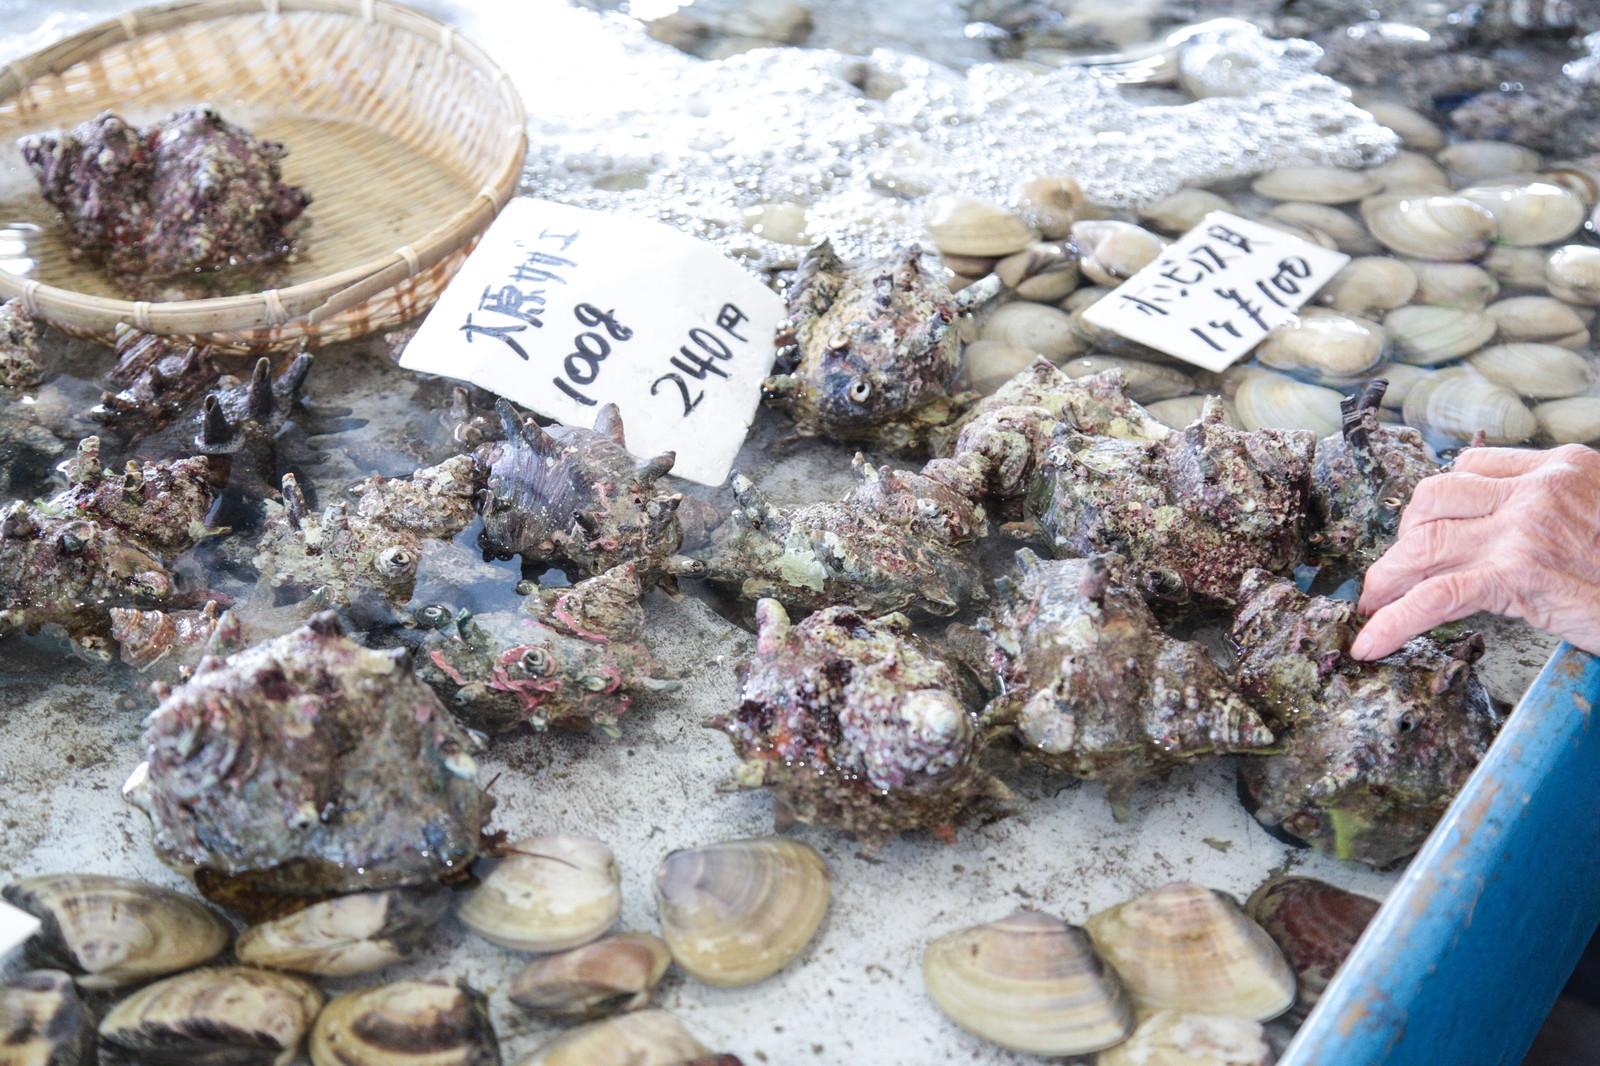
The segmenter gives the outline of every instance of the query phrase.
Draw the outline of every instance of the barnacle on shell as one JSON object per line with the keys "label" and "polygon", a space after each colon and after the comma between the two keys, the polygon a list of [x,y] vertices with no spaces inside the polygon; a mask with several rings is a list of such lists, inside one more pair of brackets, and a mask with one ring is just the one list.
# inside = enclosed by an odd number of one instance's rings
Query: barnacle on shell
{"label": "barnacle on shell", "polygon": [[0,304],[0,389],[21,389],[30,388],[41,383],[45,376],[36,323],[24,312],[21,298],[13,298]]}
{"label": "barnacle on shell", "polygon": [[175,556],[193,547],[202,538],[221,532],[205,521],[216,499],[209,464],[205,458],[195,457],[166,462],[138,462],[130,459],[121,473],[105,470],[100,459],[101,441],[93,436],[80,442],[75,458],[62,465],[70,483],[68,489],[51,499],[46,506],[53,513],[76,514],[111,525],[163,556]]}

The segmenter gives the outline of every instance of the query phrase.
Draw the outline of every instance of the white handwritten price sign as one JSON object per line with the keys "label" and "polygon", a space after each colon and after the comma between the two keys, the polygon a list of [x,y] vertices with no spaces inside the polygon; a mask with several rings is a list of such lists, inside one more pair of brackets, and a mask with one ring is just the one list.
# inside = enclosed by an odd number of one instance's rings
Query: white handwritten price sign
{"label": "white handwritten price sign", "polygon": [[786,310],[781,298],[713,247],[658,222],[520,197],[510,202],[486,233],[405,350],[402,367],[472,382],[566,425],[590,426],[602,404],[616,403],[622,412],[628,449],[643,457],[674,450],[675,474],[705,485],[722,485],[749,428],[774,357],[773,331]]}
{"label": "white handwritten price sign", "polygon": [[1084,312],[1085,321],[1212,371],[1222,371],[1257,345],[1270,330],[1291,317],[1351,258],[1266,225],[1219,211],[1209,213],[1196,227],[1172,243],[1157,258]]}
{"label": "white handwritten price sign", "polygon": [[26,912],[5,902],[0,902],[0,960],[37,932],[41,924],[39,920]]}

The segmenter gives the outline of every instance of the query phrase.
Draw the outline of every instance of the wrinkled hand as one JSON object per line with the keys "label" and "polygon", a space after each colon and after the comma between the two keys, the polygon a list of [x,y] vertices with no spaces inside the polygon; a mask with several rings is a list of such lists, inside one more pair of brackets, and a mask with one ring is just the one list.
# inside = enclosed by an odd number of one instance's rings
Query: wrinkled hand
{"label": "wrinkled hand", "polygon": [[1485,610],[1522,619],[1589,652],[1600,654],[1600,453],[1578,444],[1546,451],[1474,447],[1461,452],[1452,470],[1421,481],[1403,514],[1395,544],[1367,571],[1358,611],[1369,619],[1349,652],[1357,659],[1377,659],[1399,648],[1405,641],[1438,625]]}

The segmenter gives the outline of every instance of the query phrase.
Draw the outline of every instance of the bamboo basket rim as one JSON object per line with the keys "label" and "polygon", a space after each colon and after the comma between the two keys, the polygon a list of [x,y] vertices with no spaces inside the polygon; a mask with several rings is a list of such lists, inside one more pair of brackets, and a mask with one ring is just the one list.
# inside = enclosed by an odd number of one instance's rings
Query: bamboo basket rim
{"label": "bamboo basket rim", "polygon": [[505,155],[473,200],[418,240],[388,254],[326,276],[286,287],[241,295],[178,301],[125,300],[91,295],[0,270],[0,299],[20,298],[27,314],[61,325],[96,328],[110,316],[147,333],[193,335],[279,328],[295,323],[311,327],[425,271],[476,240],[515,193],[527,150],[526,114],[509,76],[483,49],[449,25],[391,0],[167,0],[122,13],[0,67],[0,101],[11,99],[41,77],[59,74],[113,45],[133,41],[142,35],[215,19],[257,13],[274,16],[292,12],[344,15],[387,25],[435,40],[439,47],[487,77],[510,114]]}

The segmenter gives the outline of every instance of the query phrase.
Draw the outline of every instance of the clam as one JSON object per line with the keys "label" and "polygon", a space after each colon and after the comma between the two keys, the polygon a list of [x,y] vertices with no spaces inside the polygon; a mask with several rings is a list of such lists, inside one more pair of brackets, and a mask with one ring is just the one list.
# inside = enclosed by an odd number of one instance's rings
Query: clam
{"label": "clam", "polygon": [[1542,403],[1533,408],[1533,413],[1538,421],[1541,431],[1557,444],[1574,443],[1589,443],[1600,440],[1600,397],[1581,396]]}
{"label": "clam", "polygon": [[1537,181],[1504,181],[1472,186],[1459,190],[1457,195],[1473,200],[1491,213],[1496,220],[1498,241],[1515,246],[1538,246],[1567,238],[1582,226],[1587,212],[1582,199],[1572,192],[1555,184]]}
{"label": "clam", "polygon": [[744,228],[749,232],[775,242],[802,247],[809,247],[819,242],[808,231],[808,220],[805,205],[790,202],[760,205],[745,208],[742,213]]}
{"label": "clam", "polygon": [[22,878],[3,889],[4,898],[43,921],[43,926],[29,943],[29,948],[48,963],[74,972],[81,987],[90,990],[113,989],[196,966],[218,955],[228,944],[231,929],[204,903],[170,890],[128,879],[88,874],[56,874]]}
{"label": "clam", "polygon": [[1483,254],[1498,231],[1493,215],[1475,201],[1456,195],[1390,193],[1363,201],[1361,211],[1370,233],[1384,246],[1403,256],[1428,260],[1465,261]]}
{"label": "clam", "polygon": [[620,879],[612,853],[601,841],[582,836],[559,834],[520,840],[504,847],[509,854],[461,904],[457,913],[464,924],[480,935],[503,946],[519,950],[546,952],[564,950],[595,940],[615,923],[621,907]]}
{"label": "clam", "polygon": [[998,261],[993,270],[1004,284],[1025,299],[1051,303],[1066,297],[1078,286],[1079,272],[1076,250],[1066,242],[1036,242],[1016,253]]}
{"label": "clam", "polygon": [[1246,903],[1246,913],[1265,929],[1283,951],[1296,975],[1299,1005],[1308,1008],[1315,1003],[1378,910],[1379,902],[1315,879],[1302,877],[1274,877],[1257,889]]}
{"label": "clam", "polygon": [[1242,428],[1237,412],[1230,400],[1201,394],[1196,394],[1157,401],[1144,405],[1148,414],[1163,424],[1173,428],[1182,428],[1200,419],[1205,411],[1207,401],[1215,397],[1222,404],[1225,423],[1236,428]]}
{"label": "clam", "polygon": [[983,395],[989,395],[1038,358],[1038,354],[1032,348],[1015,345],[999,340],[980,340],[967,344],[963,350],[964,380],[968,386]]}
{"label": "clam", "polygon": [[119,1002],[103,1019],[99,1027],[103,1063],[181,1062],[224,1063],[235,1066],[286,1066],[295,1057],[303,1037],[324,1002],[321,992],[312,983],[294,976],[240,965],[194,970],[151,984]]}
{"label": "clam", "polygon": [[497,1040],[489,1018],[484,995],[465,985],[437,978],[400,981],[348,993],[330,1001],[313,1026],[308,1049],[313,1066],[499,1066],[501,1060]]}
{"label": "clam", "polygon": [[1086,377],[1112,369],[1121,370],[1128,397],[1140,404],[1184,396],[1194,391],[1194,381],[1188,374],[1176,368],[1146,361],[1120,357],[1088,356],[1069,360],[1061,364],[1061,370],[1071,378]]}
{"label": "clam", "polygon": [[1496,245],[1481,261],[1481,266],[1504,286],[1524,288],[1542,288],[1546,286],[1545,271],[1547,253],[1541,249]]}
{"label": "clam", "polygon": [[1370,113],[1377,122],[1396,133],[1405,147],[1424,152],[1436,152],[1445,146],[1444,133],[1437,125],[1420,113],[1404,105],[1388,101],[1363,99],[1359,105]]}
{"label": "clam", "polygon": [[1585,315],[1569,304],[1548,296],[1522,296],[1499,301],[1486,307],[1484,311],[1496,320],[1499,339],[1509,342],[1529,341],[1555,344],[1570,348],[1582,348],[1589,342],[1590,334],[1587,326],[1592,313]]}
{"label": "clam", "polygon": [[1234,206],[1225,198],[1209,190],[1186,188],[1140,211],[1139,217],[1161,231],[1174,234],[1181,234],[1193,228],[1211,211],[1232,211]]}
{"label": "clam", "polygon": [[1260,926],[1246,916],[1231,898],[1193,882],[1176,882],[1156,889],[1090,917],[1085,925],[1099,954],[1119,973],[1140,1010],[1170,1009],[1236,1015],[1263,1022],[1284,1012],[1294,1003],[1294,976],[1282,953]]}
{"label": "clam", "polygon": [[1587,390],[1595,376],[1592,362],[1583,355],[1565,347],[1542,343],[1518,342],[1485,347],[1465,361],[1486,378],[1526,398],[1539,399],[1557,399],[1578,396]]}
{"label": "clam", "polygon": [[661,1009],[648,1009],[573,1028],[537,1049],[532,1056],[523,1060],[518,1066],[682,1066],[699,1061],[714,1062],[711,1050],[694,1038],[678,1019]]}
{"label": "clam", "polygon": [[1080,265],[1083,275],[1097,284],[1115,287],[1157,258],[1168,243],[1165,239],[1132,223],[1107,220],[1078,221],[1072,226],[1070,235],[1081,256]]}
{"label": "clam", "polygon": [[1400,151],[1388,161],[1365,172],[1377,179],[1387,192],[1422,193],[1449,193],[1453,189],[1445,171],[1429,157],[1416,152]]}
{"label": "clam", "polygon": [[672,960],[670,950],[660,938],[644,933],[622,932],[571,950],[534,960],[513,981],[508,995],[512,1002],[532,1012],[579,1020],[644,1008]]}
{"label": "clam", "polygon": [[1308,308],[1272,329],[1253,352],[1262,365],[1278,370],[1306,372],[1323,381],[1348,379],[1364,373],[1380,362],[1385,338],[1385,328],[1370,320],[1315,308]]}
{"label": "clam", "polygon": [[58,970],[36,970],[20,974],[0,984],[0,1062],[8,1066],[78,1066],[95,1062],[95,1028],[89,1011],[84,1004],[70,975]]}
{"label": "clam", "polygon": [[976,280],[985,277],[994,271],[995,266],[1000,260],[995,257],[971,256],[948,254],[941,254],[941,263],[959,278],[967,280]]}
{"label": "clam", "polygon": [[794,959],[813,938],[826,911],[830,895],[828,871],[820,855],[806,845],[784,837],[770,836],[732,841],[668,853],[656,874],[655,891],[663,936],[678,964],[690,975],[709,984],[732,986],[750,984],[772,975]]}
{"label": "clam", "polygon": [[1299,201],[1322,204],[1338,204],[1354,202],[1377,192],[1383,188],[1381,180],[1370,173],[1331,166],[1313,166],[1283,167],[1267,172],[1253,182],[1252,188],[1257,194],[1272,200]]}
{"label": "clam", "polygon": [[1461,308],[1424,305],[1412,305],[1395,309],[1385,316],[1384,325],[1401,361],[1418,365],[1429,366],[1456,359],[1485,345],[1494,337],[1497,327],[1494,319],[1485,313]]}
{"label": "clam", "polygon": [[1371,316],[1409,303],[1418,288],[1418,279],[1412,268],[1402,261],[1386,256],[1366,256],[1353,259],[1338,270],[1317,295],[1317,302],[1338,311],[1360,316]]}
{"label": "clam", "polygon": [[1097,1055],[1094,1066],[1268,1066],[1273,1057],[1262,1026],[1248,1019],[1226,1015],[1165,1010],[1155,1012],[1144,1019],[1126,1043]]}
{"label": "clam", "polygon": [[1018,300],[996,308],[982,326],[979,339],[995,341],[1022,348],[1058,361],[1083,350],[1087,345],[1073,329],[1071,316],[1061,309],[1032,301]]}
{"label": "clam", "polygon": [[1050,240],[1057,240],[1067,237],[1073,223],[1083,216],[1086,199],[1077,182],[1070,177],[1043,175],[1029,178],[1020,183],[1013,192],[1013,203],[1016,213],[1023,222]]}
{"label": "clam", "polygon": [[1413,270],[1416,280],[1415,302],[1429,305],[1458,307],[1482,311],[1500,292],[1500,282],[1484,268],[1470,263],[1408,260],[1407,265]]}
{"label": "clam", "polygon": [[1270,210],[1270,217],[1300,225],[1327,235],[1335,241],[1338,250],[1350,255],[1365,255],[1381,252],[1383,248],[1371,236],[1356,218],[1340,208],[1324,204],[1291,201],[1278,204]]}
{"label": "clam", "polygon": [[1589,306],[1600,305],[1600,247],[1581,245],[1567,245],[1551,253],[1545,264],[1544,272],[1545,286],[1552,296],[1574,303]]}
{"label": "clam", "polygon": [[1427,369],[1404,363],[1386,363],[1372,370],[1371,377],[1382,377],[1390,383],[1384,392],[1381,402],[1383,408],[1390,411],[1397,411],[1401,409],[1405,399],[1415,384],[1432,376],[1433,372]]}
{"label": "clam", "polygon": [[1320,230],[1304,224],[1267,215],[1258,219],[1259,223],[1292,235],[1300,239],[1331,250],[1338,250],[1338,242],[1330,235]]}
{"label": "clam", "polygon": [[950,1019],[967,1031],[1007,1048],[1039,1055],[1076,1055],[1103,1049],[1124,1040],[1133,1028],[1133,1011],[1127,994],[1115,973],[1100,960],[1083,930],[1044,913],[1022,910],[998,921],[961,930],[935,940],[922,955],[922,975],[930,997]]}
{"label": "clam", "polygon": [[1241,378],[1232,398],[1241,425],[1248,430],[1271,428],[1312,430],[1320,438],[1338,432],[1341,424],[1340,403],[1344,395],[1337,390],[1300,381],[1282,374],[1259,370]]}
{"label": "clam", "polygon": [[1019,251],[1039,238],[1039,234],[1011,210],[988,201],[965,195],[945,195],[934,198],[928,205],[926,228],[935,246],[944,254],[970,256],[1003,257]]}
{"label": "clam", "polygon": [[256,966],[328,976],[350,976],[374,971],[405,959],[419,943],[425,930],[449,907],[449,893],[441,888],[405,888],[353,894],[322,901],[278,919],[253,926],[240,935],[234,949],[240,961]]}
{"label": "clam", "polygon": [[1511,445],[1526,441],[1538,431],[1538,421],[1514,392],[1495,384],[1473,370],[1462,368],[1438,373],[1414,385],[1403,404],[1402,415],[1406,424],[1443,435],[1459,442],[1470,442],[1481,430],[1488,445]]}
{"label": "clam", "polygon": [[1449,146],[1437,152],[1435,158],[1453,175],[1470,181],[1536,172],[1541,168],[1541,158],[1537,152],[1511,143],[1492,141],[1468,141]]}
{"label": "clam", "polygon": [[1591,208],[1600,202],[1600,169],[1582,161],[1568,160],[1553,162],[1537,175],[1539,179],[1561,186],[1576,194]]}

